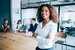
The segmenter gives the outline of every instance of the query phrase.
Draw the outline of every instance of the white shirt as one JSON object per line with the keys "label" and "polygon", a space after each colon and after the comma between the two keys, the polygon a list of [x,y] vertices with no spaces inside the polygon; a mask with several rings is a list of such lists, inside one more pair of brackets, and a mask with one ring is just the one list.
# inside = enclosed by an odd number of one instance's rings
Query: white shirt
{"label": "white shirt", "polygon": [[[34,39],[38,41],[38,47],[41,49],[45,49],[52,48],[54,43],[53,40],[56,34],[57,30],[57,24],[52,21],[49,21],[42,29],[42,24],[43,22],[40,23],[37,28],[35,32],[35,33],[39,35],[35,38]],[[47,39],[46,37],[50,34],[50,38]]]}
{"label": "white shirt", "polygon": [[33,23],[33,27],[35,24],[36,23]]}

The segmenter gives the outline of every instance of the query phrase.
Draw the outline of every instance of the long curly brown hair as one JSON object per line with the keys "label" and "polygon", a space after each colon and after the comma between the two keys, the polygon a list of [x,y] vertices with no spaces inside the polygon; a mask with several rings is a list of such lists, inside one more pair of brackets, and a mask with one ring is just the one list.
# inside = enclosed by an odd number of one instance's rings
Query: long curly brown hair
{"label": "long curly brown hair", "polygon": [[[44,20],[41,14],[41,11],[43,7],[47,7],[49,10],[51,14],[51,9],[50,11],[51,5],[49,4],[42,4],[38,9],[37,14],[37,18],[38,22],[42,22]],[[52,15],[50,15],[50,20],[52,20]]]}

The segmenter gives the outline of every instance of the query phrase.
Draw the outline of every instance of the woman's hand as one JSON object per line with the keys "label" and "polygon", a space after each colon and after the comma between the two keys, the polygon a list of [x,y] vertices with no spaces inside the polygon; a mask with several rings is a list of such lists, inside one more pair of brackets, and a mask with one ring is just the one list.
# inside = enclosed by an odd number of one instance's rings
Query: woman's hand
{"label": "woman's hand", "polygon": [[8,28],[10,28],[9,24],[7,27]]}
{"label": "woman's hand", "polygon": [[58,14],[54,6],[50,6],[52,7],[50,8],[52,17],[53,22],[58,23]]}
{"label": "woman's hand", "polygon": [[48,34],[46,38],[46,39],[50,38],[50,34]]}
{"label": "woman's hand", "polygon": [[39,34],[33,34],[32,37],[36,38],[38,35]]}

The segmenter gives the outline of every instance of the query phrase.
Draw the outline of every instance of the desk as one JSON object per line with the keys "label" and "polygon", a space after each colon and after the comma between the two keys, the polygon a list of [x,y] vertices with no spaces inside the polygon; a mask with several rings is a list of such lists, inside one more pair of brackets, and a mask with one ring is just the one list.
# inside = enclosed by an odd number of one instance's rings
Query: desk
{"label": "desk", "polygon": [[26,33],[16,33],[9,32],[5,33],[0,33],[0,50],[35,50],[36,46],[37,46],[37,42],[31,38],[30,37],[26,37],[28,36],[24,34]]}

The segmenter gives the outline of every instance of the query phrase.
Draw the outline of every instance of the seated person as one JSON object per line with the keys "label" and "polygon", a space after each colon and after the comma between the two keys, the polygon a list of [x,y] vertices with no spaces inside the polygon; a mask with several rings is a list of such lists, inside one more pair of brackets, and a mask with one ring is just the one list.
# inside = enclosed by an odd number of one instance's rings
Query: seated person
{"label": "seated person", "polygon": [[36,23],[34,22],[36,22],[35,18],[32,18],[31,21],[30,28],[27,30],[33,32],[34,33],[36,29],[38,24]]}
{"label": "seated person", "polygon": [[19,28],[20,31],[25,32],[27,28],[27,26],[25,22],[26,21],[23,21],[23,25]]}
{"label": "seated person", "polygon": [[17,22],[17,26],[15,31],[20,31],[20,27],[22,26],[21,21],[22,20],[18,20]]}
{"label": "seated person", "polygon": [[11,31],[11,29],[7,19],[4,19],[4,22],[2,26],[2,30],[3,32],[7,32]]}

